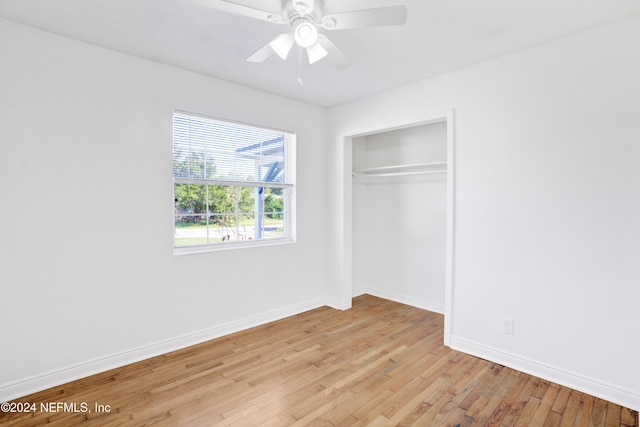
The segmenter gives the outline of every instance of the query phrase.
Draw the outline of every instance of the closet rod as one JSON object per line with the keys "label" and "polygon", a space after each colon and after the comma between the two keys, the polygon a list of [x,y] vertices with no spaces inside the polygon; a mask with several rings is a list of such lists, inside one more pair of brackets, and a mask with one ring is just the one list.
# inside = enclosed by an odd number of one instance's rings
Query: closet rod
{"label": "closet rod", "polygon": [[363,173],[374,173],[391,171],[396,170],[405,170],[410,169],[425,168],[437,166],[445,166],[446,168],[447,162],[445,161],[439,161],[441,162],[419,163],[415,164],[395,165],[376,167],[360,169],[355,169],[354,172]]}
{"label": "closet rod", "polygon": [[362,173],[354,172],[353,175],[355,177],[376,177],[395,176],[416,175],[425,174],[442,173],[446,173],[446,169],[436,169],[432,170],[416,171],[394,172],[389,172],[367,173]]}

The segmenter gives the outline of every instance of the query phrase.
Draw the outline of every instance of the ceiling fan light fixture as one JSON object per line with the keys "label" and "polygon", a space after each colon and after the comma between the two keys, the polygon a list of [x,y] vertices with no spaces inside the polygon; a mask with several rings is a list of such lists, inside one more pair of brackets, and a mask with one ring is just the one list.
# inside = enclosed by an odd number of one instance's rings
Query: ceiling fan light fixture
{"label": "ceiling fan light fixture", "polygon": [[306,21],[301,23],[295,28],[294,33],[295,42],[301,47],[308,48],[316,44],[318,40],[318,31],[316,27],[311,23]]}
{"label": "ceiling fan light fixture", "polygon": [[325,57],[328,53],[320,44],[321,43],[316,43],[306,49],[309,61],[309,64],[312,64],[316,62]]}
{"label": "ceiling fan light fixture", "polygon": [[293,39],[288,33],[284,33],[279,35],[269,43],[270,47],[272,48],[274,52],[284,60],[286,59],[294,43]]}

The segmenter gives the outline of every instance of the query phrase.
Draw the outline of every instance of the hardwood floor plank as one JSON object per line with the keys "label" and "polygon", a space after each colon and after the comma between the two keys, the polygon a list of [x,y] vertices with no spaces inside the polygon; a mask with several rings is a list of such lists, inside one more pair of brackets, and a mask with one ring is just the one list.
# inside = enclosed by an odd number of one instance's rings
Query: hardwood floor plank
{"label": "hardwood floor plank", "polygon": [[562,415],[556,412],[551,411],[548,416],[543,425],[543,427],[560,427],[560,426]]}
{"label": "hardwood floor plank", "polygon": [[415,426],[434,426],[438,425],[438,419],[441,419],[445,417],[447,412],[443,409],[448,405],[451,406],[453,395],[447,392],[439,393],[439,397],[433,398],[433,402],[428,409],[415,420],[413,424]]}
{"label": "hardwood floor plank", "polygon": [[324,416],[328,412],[334,410],[343,404],[347,402],[353,397],[353,393],[348,391],[344,393],[337,393],[336,392],[337,396],[322,405],[299,419],[291,425],[293,427],[310,425],[309,424],[313,421]]}
{"label": "hardwood floor plank", "polygon": [[523,412],[531,396],[531,395],[538,385],[541,379],[530,376],[522,390],[511,406],[511,408],[502,421],[501,426],[508,427],[513,427],[520,416]]}
{"label": "hardwood floor plank", "polygon": [[71,411],[20,413],[0,413],[0,423],[3,427],[48,425],[66,427],[72,425],[105,427],[150,426],[373,426],[532,426],[638,427],[635,412],[526,374],[442,346],[443,319],[441,315],[375,297],[365,295],[354,299],[352,310],[338,311],[325,307],[284,319],[27,396],[16,401],[43,404],[48,402],[100,404],[109,406],[111,410],[75,413]]}
{"label": "hardwood floor plank", "polygon": [[495,391],[495,385],[504,378],[500,375],[503,371],[503,367],[499,365],[491,365],[491,369],[483,379],[472,391],[458,406],[463,409],[467,415],[474,417],[480,409],[484,407]]}
{"label": "hardwood floor plank", "polygon": [[541,404],[541,400],[537,397],[531,396],[524,406],[522,413],[518,417],[514,424],[514,427],[527,427],[532,425],[532,419],[535,413],[539,408]]}
{"label": "hardwood floor plank", "polygon": [[607,412],[605,422],[605,427],[615,427],[613,426],[619,427],[621,424],[621,417],[622,409],[620,406],[608,403],[607,408]]}
{"label": "hardwood floor plank", "polygon": [[558,394],[554,403],[552,407],[552,411],[557,413],[561,415],[563,414],[567,404],[570,394],[572,390],[563,386]]}
{"label": "hardwood floor plank", "polygon": [[570,393],[561,421],[561,426],[573,425],[579,410],[581,398],[581,393],[577,391],[573,390]]}
{"label": "hardwood floor plank", "polygon": [[402,420],[427,398],[446,383],[446,379],[442,377],[437,378],[435,381],[427,380],[421,377],[416,377],[414,383],[410,384],[405,388],[395,393],[393,397],[386,402],[382,411],[382,415],[386,417],[389,421],[389,425],[394,425]]}
{"label": "hardwood floor plank", "polygon": [[545,421],[551,412],[551,409],[560,391],[560,386],[554,383],[548,383],[543,396],[539,407],[538,407],[530,421],[530,425],[544,425]]}
{"label": "hardwood floor plank", "polygon": [[591,418],[590,422],[589,427],[604,427],[605,421],[607,402],[602,399],[596,398],[594,404],[591,414]]}
{"label": "hardwood floor plank", "polygon": [[594,397],[586,394],[582,393],[577,415],[573,425],[576,427],[589,427],[591,420],[592,411],[595,399]]}
{"label": "hardwood floor plank", "polygon": [[517,372],[516,380],[513,385],[507,390],[503,391],[504,395],[502,399],[498,401],[494,401],[494,405],[493,408],[495,408],[490,417],[487,421],[486,425],[492,427],[499,426],[507,415],[510,413],[512,407],[526,385],[529,381],[530,377],[528,375]]}
{"label": "hardwood floor plank", "polygon": [[621,424],[625,426],[635,426],[637,425],[638,417],[638,413],[630,410],[627,408],[621,408]]}
{"label": "hardwood floor plank", "polygon": [[503,367],[498,377],[494,378],[493,383],[486,388],[485,394],[482,398],[478,400],[467,410],[466,414],[474,419],[472,426],[495,426],[500,424],[502,417],[499,416],[500,412],[498,408],[504,408],[503,404],[509,395],[509,391],[514,389],[517,385],[518,381],[521,376],[519,372],[509,368]]}
{"label": "hardwood floor plank", "polygon": [[421,422],[425,422],[421,425],[432,425],[437,426],[444,425],[445,419],[449,417],[451,413],[457,406],[456,402],[454,401],[455,395],[448,392],[445,392],[432,406],[429,411],[428,411],[416,421],[415,425],[419,426]]}

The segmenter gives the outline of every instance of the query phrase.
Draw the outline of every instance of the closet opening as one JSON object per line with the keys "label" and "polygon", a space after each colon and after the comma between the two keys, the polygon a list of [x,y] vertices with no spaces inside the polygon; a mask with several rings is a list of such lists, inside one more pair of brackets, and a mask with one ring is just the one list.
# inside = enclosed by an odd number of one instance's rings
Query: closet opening
{"label": "closet opening", "polygon": [[444,117],[431,120],[386,128],[372,129],[345,138],[345,223],[350,233],[346,236],[345,279],[344,297],[350,299],[361,294],[368,294],[414,306],[445,315],[445,345],[450,341],[450,320],[453,277],[453,187],[454,181],[453,116],[452,112]]}

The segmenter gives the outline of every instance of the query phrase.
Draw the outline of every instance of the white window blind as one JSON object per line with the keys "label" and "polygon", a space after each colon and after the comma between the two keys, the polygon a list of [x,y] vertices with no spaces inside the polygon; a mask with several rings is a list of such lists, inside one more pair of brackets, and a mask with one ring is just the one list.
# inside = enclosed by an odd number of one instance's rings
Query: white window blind
{"label": "white window blind", "polygon": [[[174,113],[174,178],[213,179],[247,182],[283,182],[285,155],[284,145],[285,133],[195,116],[190,116],[183,113]],[[279,166],[281,172],[276,175],[267,173],[274,165]]]}

